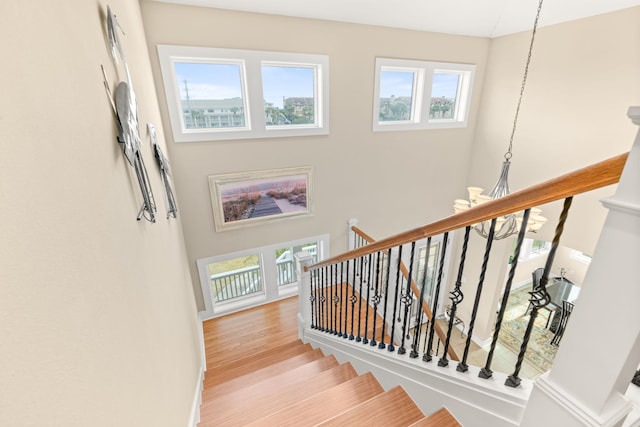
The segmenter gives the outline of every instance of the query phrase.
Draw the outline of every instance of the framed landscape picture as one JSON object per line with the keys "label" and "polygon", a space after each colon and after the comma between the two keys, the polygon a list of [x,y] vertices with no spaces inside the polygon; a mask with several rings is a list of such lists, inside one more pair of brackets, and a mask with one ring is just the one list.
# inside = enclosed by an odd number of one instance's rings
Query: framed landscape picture
{"label": "framed landscape picture", "polygon": [[270,220],[310,214],[311,194],[312,166],[261,171],[213,175],[208,177],[216,232],[245,226],[258,224]]}

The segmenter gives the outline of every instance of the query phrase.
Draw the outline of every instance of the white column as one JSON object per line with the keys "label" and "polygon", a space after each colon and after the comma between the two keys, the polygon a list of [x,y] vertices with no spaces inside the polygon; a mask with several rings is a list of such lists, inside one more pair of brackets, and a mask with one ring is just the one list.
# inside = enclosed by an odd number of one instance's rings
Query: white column
{"label": "white column", "polygon": [[306,343],[305,336],[305,331],[310,329],[312,312],[311,311],[311,303],[310,299],[311,295],[311,276],[310,272],[305,271],[305,267],[309,266],[313,264],[313,259],[312,255],[305,251],[300,252],[295,254],[298,282],[298,298],[299,302],[298,321],[299,338]]}
{"label": "white column", "polygon": [[[640,131],[624,169],[615,195],[602,201],[609,211],[578,301],[572,313],[551,371],[536,382],[523,418],[521,426],[620,426],[632,406],[623,396],[640,362],[640,263]],[[629,109],[629,116],[635,124],[640,125],[640,106]]]}

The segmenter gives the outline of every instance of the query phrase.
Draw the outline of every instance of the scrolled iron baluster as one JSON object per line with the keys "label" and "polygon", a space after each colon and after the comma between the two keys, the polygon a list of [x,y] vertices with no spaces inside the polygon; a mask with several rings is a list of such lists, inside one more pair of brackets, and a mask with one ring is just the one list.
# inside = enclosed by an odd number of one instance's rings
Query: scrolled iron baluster
{"label": "scrolled iron baluster", "polygon": [[360,257],[360,274],[358,298],[358,331],[357,335],[355,339],[356,342],[361,342],[362,338],[361,337],[361,323],[362,301],[362,288],[364,279],[363,277],[364,261],[364,257]]}
{"label": "scrolled iron baluster", "polygon": [[532,306],[530,317],[517,360],[514,373],[507,378],[505,385],[512,387],[518,387],[521,382],[519,374],[525,355],[533,328],[534,323],[540,309],[545,306],[550,302],[550,297],[546,289],[547,282],[559,243],[573,198],[569,197],[564,200],[563,208],[556,228],[552,245],[547,258],[541,277],[534,272],[533,289],[530,302]]}
{"label": "scrolled iron baluster", "polygon": [[313,284],[316,284],[315,271],[312,271],[310,276],[311,280],[310,286],[311,290],[309,298],[311,307],[311,329],[316,329],[317,321],[317,311],[315,310],[316,296],[316,289]]}
{"label": "scrolled iron baluster", "polygon": [[381,298],[379,292],[380,266],[380,262],[381,252],[376,252],[376,271],[375,276],[376,286],[374,295],[372,298],[374,318],[373,319],[373,329],[372,338],[370,342],[370,346],[377,346],[376,337],[376,327],[378,314],[377,309],[379,302],[380,304]]}
{"label": "scrolled iron baluster", "polygon": [[443,355],[438,362],[439,366],[444,367],[448,366],[449,361],[447,357],[453,328],[458,305],[463,301],[464,295],[461,289],[463,272],[465,263],[471,226],[467,226],[465,229],[465,234],[463,239],[463,243],[459,267],[454,289],[450,294],[451,308],[449,315],[449,320]]}
{"label": "scrolled iron baluster", "polygon": [[349,340],[354,340],[355,336],[354,335],[354,330],[355,308],[355,303],[357,302],[357,298],[355,294],[355,287],[357,272],[357,259],[354,259],[352,286],[352,293],[349,299],[351,303],[351,326],[350,331]]}
{"label": "scrolled iron baluster", "polygon": [[398,297],[400,285],[400,279],[402,250],[403,246],[400,244],[398,252],[398,259],[396,277],[395,292],[395,296],[393,302],[394,308],[392,318],[392,324],[390,342],[386,349],[392,353],[395,349],[393,343],[395,332],[396,317],[398,304]]}
{"label": "scrolled iron baluster", "polygon": [[[427,361],[431,361],[431,354],[433,338],[435,334],[435,327],[436,321],[435,317],[437,312],[439,296],[440,292],[445,260],[448,241],[448,232],[446,232],[443,237],[443,241],[437,280],[436,285],[435,294],[432,303],[432,313],[433,321],[430,326],[428,344],[427,352],[425,354]],[[440,337],[439,339],[438,346],[440,345]]]}
{"label": "scrolled iron baluster", "polygon": [[[339,300],[339,309],[338,336],[341,337],[343,336],[342,331],[342,314],[343,314],[341,301],[342,302],[344,298],[343,287],[344,286],[343,281],[344,268],[344,264],[342,261],[340,264],[340,272],[339,289],[340,293]],[[337,271],[337,267],[336,265],[336,269]],[[345,334],[346,336],[346,332],[345,330]]]}
{"label": "scrolled iron baluster", "polygon": [[[370,288],[371,287],[367,286],[366,308],[365,311],[365,321],[364,336],[362,341],[364,345],[370,343],[367,336],[368,334],[369,313],[370,309]],[[369,254],[367,263],[368,267],[367,279],[368,283],[371,283],[371,271],[372,269],[371,254]]]}
{"label": "scrolled iron baluster", "polygon": [[511,290],[513,280],[517,266],[521,248],[524,240],[530,213],[530,209],[526,209],[523,214],[521,228],[519,232],[508,277],[499,312],[496,321],[496,325],[494,329],[494,333],[490,349],[485,366],[479,373],[479,377],[486,379],[491,378],[493,372],[491,369],[492,360],[497,343],[508,300]]}
{"label": "scrolled iron baluster", "polygon": [[333,282],[333,286],[334,294],[332,298],[333,306],[333,335],[340,335],[338,330],[339,326],[338,313],[338,307],[340,302],[340,298],[338,294],[338,266],[339,265],[335,264],[333,270],[334,278]]}
{"label": "scrolled iron baluster", "polygon": [[462,360],[458,364],[456,370],[460,372],[465,372],[468,370],[467,359],[470,347],[473,330],[479,304],[488,263],[494,235],[497,218],[493,218],[491,222],[484,255],[479,281],[476,292],[476,294],[469,327]]}
{"label": "scrolled iron baluster", "polygon": [[[349,298],[343,298],[344,304],[344,331],[343,338],[347,339],[349,337],[348,332],[348,308]],[[346,296],[348,296],[348,289],[349,273],[349,269],[350,261],[347,261],[346,267],[345,280],[344,286],[345,290]]]}
{"label": "scrolled iron baluster", "polygon": [[416,318],[416,328],[410,354],[410,358],[417,358],[419,355],[419,342],[422,331],[422,307],[424,300],[425,289],[428,277],[428,268],[431,242],[432,238],[430,236],[427,240],[425,255],[425,260],[422,278],[422,282],[418,304],[418,308]]}
{"label": "scrolled iron baluster", "polygon": [[406,287],[405,291],[402,296],[401,301],[405,306],[403,322],[402,335],[402,340],[400,346],[398,350],[398,354],[405,354],[406,350],[404,345],[407,333],[407,328],[409,316],[409,312],[413,301],[413,295],[411,287],[412,275],[416,242],[415,241],[411,243],[410,263],[408,276],[406,279]]}
{"label": "scrolled iron baluster", "polygon": [[384,302],[383,316],[382,325],[383,331],[382,331],[380,343],[378,345],[378,349],[383,349],[387,346],[384,341],[385,335],[385,330],[387,323],[387,311],[388,305],[387,301],[390,273],[391,261],[391,257],[392,249],[390,248],[387,253],[386,258],[386,277],[385,281]]}
{"label": "scrolled iron baluster", "polygon": [[326,314],[326,332],[331,334],[331,320],[332,316],[331,307],[331,285],[330,270],[330,266],[325,266],[325,288],[326,298],[325,302],[326,306],[325,308]]}

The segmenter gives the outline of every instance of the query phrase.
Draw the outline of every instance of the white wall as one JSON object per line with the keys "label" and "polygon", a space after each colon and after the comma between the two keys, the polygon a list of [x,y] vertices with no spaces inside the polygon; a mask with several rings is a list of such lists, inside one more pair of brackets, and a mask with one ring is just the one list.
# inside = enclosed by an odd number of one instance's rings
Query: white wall
{"label": "white wall", "polygon": [[[156,49],[156,44],[176,44],[292,52],[327,54],[330,60],[330,135],[323,137],[283,138],[235,141],[169,144],[179,193],[179,203],[184,220],[187,249],[194,279],[197,259],[309,236],[330,233],[333,255],[347,249],[346,223],[349,217],[359,218],[364,229],[377,239],[436,220],[450,214],[450,201],[466,184],[466,172],[480,98],[489,39],[483,39],[296,18],[181,6],[145,1],[142,5],[148,41],[168,139],[170,132]],[[376,56],[478,64],[469,125],[467,129],[372,133],[374,65]],[[233,231],[215,233],[207,179],[207,175],[310,165],[314,168],[313,216],[266,224]],[[199,295],[200,283],[193,284]]]}
{"label": "white wall", "polygon": [[[78,0],[57,2],[40,0],[25,2],[1,2],[0,9],[4,64],[0,101],[0,193],[3,197],[0,212],[0,367],[0,425],[112,426],[145,425],[174,427],[187,425],[200,368],[197,318],[180,221],[165,220],[161,181],[143,128],[144,155],[159,208],[157,224],[135,221],[141,199],[133,171],[125,161],[117,144],[114,118],[104,89],[100,65],[104,64],[113,86],[116,81],[116,72],[106,44],[105,2]],[[138,99],[140,123],[154,122],[159,129],[161,145],[164,141],[138,3],[124,0],[109,1],[127,35],[123,39]]]}

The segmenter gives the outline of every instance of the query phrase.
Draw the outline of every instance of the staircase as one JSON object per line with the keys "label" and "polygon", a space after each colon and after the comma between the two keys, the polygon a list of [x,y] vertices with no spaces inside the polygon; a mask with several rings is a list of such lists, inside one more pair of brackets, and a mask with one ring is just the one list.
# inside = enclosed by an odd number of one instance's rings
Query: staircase
{"label": "staircase", "polygon": [[219,364],[207,372],[202,399],[200,426],[344,426],[366,425],[371,426],[461,426],[445,408],[426,417],[400,386],[385,391],[370,372],[359,376],[350,363],[341,364],[332,356],[326,356],[318,349],[314,349],[298,339],[265,350]]}

